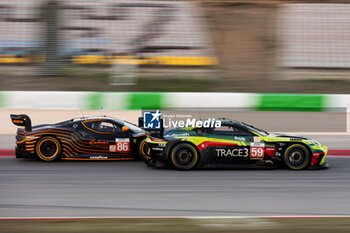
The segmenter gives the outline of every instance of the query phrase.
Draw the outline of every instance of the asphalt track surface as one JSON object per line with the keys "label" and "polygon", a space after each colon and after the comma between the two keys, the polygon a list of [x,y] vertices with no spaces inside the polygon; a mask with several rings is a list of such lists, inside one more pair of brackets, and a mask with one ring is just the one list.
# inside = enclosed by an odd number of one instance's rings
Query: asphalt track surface
{"label": "asphalt track surface", "polygon": [[[350,215],[350,156],[328,157],[330,168],[323,170],[315,170],[293,171],[282,169],[227,169],[213,170],[179,171],[168,169],[157,169],[148,167],[140,161],[106,161],[66,161],[51,163],[0,156],[0,217],[131,217],[144,216],[148,217],[159,216],[179,217],[188,216],[306,216],[323,215],[327,216]],[[309,136],[326,144],[332,149],[349,149],[348,140],[350,136]],[[0,149],[13,149],[14,141],[14,135],[0,135]]]}
{"label": "asphalt track surface", "polygon": [[350,215],[350,157],[333,157],[327,158],[331,168],[323,170],[315,170],[293,171],[282,169],[233,169],[211,170],[180,171],[168,169],[157,169],[148,167],[139,161],[81,162],[63,162],[47,163],[38,161],[1,157],[0,162],[0,217],[81,217],[172,216],[275,216]]}

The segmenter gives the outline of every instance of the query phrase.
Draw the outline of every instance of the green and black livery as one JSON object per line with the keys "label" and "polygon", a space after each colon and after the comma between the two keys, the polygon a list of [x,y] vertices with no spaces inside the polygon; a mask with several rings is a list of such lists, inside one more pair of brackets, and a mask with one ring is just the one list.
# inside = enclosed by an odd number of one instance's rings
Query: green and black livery
{"label": "green and black livery", "polygon": [[298,170],[310,168],[323,168],[327,167],[325,160],[326,155],[328,151],[327,147],[314,140],[303,137],[269,133],[246,123],[224,119],[218,119],[222,125],[219,128],[211,127],[205,128],[201,127],[175,128],[167,129],[159,136],[153,136],[150,134],[146,141],[144,150],[146,155],[145,162],[150,165],[156,166],[165,164],[176,168],[180,170],[187,170],[196,168],[213,167],[230,164],[248,164],[268,166],[282,166],[294,170]]}

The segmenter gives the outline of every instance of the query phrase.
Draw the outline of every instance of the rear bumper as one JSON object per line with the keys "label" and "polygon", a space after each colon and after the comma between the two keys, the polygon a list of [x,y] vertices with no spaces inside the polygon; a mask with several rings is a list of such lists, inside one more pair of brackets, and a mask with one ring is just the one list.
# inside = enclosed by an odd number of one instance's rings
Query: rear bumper
{"label": "rear bumper", "polygon": [[17,143],[15,150],[16,159],[17,158],[33,158],[35,157],[34,154],[32,154],[27,151],[26,152],[25,146],[25,142],[22,143],[18,144]]}
{"label": "rear bumper", "polygon": [[164,160],[166,156],[166,149],[165,147],[161,147],[156,143],[147,143],[146,141],[145,148],[145,152],[146,154],[145,159],[145,163],[148,165],[152,166],[156,166],[157,159],[158,160]]}

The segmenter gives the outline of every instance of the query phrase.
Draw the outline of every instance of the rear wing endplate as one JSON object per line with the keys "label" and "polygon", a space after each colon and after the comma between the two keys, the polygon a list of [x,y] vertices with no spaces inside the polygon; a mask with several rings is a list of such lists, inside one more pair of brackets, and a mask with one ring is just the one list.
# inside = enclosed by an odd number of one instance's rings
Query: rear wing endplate
{"label": "rear wing endplate", "polygon": [[32,127],[31,120],[28,115],[22,114],[18,115],[14,114],[9,115],[11,116],[12,123],[18,126],[24,126],[26,131],[28,132],[32,130]]}

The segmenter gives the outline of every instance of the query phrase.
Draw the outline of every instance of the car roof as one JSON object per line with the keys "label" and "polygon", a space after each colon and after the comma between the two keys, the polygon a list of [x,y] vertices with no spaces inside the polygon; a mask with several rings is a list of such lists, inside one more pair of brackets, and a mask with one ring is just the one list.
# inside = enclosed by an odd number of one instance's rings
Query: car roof
{"label": "car roof", "polygon": [[214,120],[222,121],[220,122],[223,124],[242,124],[242,122],[234,120],[227,119],[223,118],[219,118]]}
{"label": "car roof", "polygon": [[101,121],[106,120],[115,121],[119,123],[123,123],[124,121],[118,119],[113,117],[105,116],[89,116],[87,117],[81,117],[72,119],[73,122],[82,121],[92,120]]}

